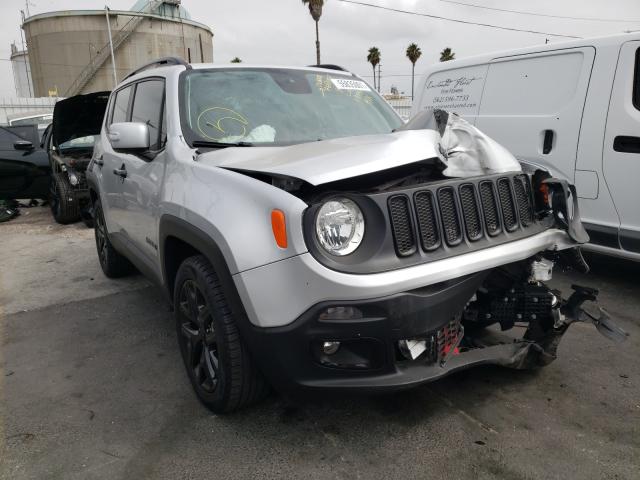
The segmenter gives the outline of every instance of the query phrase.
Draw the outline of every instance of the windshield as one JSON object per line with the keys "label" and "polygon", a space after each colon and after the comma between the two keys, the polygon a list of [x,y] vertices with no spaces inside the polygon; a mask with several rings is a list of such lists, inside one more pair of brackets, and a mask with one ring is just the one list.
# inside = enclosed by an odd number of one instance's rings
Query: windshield
{"label": "windshield", "polygon": [[89,148],[93,148],[95,137],[96,136],[90,135],[69,140],[59,145],[60,150],[78,149]]}
{"label": "windshield", "polygon": [[215,70],[191,70],[184,73],[181,89],[181,118],[185,135],[190,142],[245,143],[264,145],[284,145],[351,136],[388,133],[402,125],[402,121],[389,105],[364,82],[350,75],[332,71],[324,73],[285,69],[219,69]]}

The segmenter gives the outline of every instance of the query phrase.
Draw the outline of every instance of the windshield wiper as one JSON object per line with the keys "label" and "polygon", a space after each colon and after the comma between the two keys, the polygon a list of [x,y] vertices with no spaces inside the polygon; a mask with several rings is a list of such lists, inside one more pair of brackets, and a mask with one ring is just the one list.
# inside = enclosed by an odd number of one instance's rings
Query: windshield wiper
{"label": "windshield wiper", "polygon": [[238,147],[252,147],[254,143],[248,142],[219,142],[211,141],[195,140],[192,145],[197,148],[201,147],[204,148],[217,148]]}

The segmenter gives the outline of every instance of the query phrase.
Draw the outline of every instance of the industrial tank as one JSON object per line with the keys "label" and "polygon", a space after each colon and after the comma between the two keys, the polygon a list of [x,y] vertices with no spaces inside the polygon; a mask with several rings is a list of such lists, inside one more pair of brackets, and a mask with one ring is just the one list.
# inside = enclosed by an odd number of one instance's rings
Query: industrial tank
{"label": "industrial tank", "polygon": [[11,44],[11,57],[10,57],[17,97],[26,98],[33,97],[33,87],[31,83],[31,78],[28,54],[26,50],[20,50],[15,44]]}
{"label": "industrial tank", "polygon": [[172,56],[196,63],[213,61],[212,44],[213,33],[209,27],[192,20],[178,0],[156,1],[144,1],[140,0],[129,11],[103,10],[83,10],[61,11],[39,14],[26,18],[23,24],[27,45],[34,96],[46,96],[53,92],[65,97],[73,95],[114,89],[114,81],[109,34],[110,27],[115,63],[115,75],[118,82],[134,69],[157,58]]}

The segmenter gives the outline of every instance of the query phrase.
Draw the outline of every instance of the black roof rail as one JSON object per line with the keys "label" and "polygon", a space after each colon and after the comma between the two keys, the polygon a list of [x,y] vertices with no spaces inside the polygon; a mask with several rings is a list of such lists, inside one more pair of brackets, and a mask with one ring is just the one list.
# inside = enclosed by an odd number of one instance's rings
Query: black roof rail
{"label": "black roof rail", "polygon": [[153,61],[140,67],[133,71],[125,77],[125,80],[143,71],[151,68],[163,66],[178,65],[183,65],[188,69],[192,69],[191,65],[182,59],[177,57],[165,57]]}
{"label": "black roof rail", "polygon": [[308,67],[318,68],[342,71],[348,72],[349,71],[340,66],[332,64],[320,64],[318,65],[308,65]]}

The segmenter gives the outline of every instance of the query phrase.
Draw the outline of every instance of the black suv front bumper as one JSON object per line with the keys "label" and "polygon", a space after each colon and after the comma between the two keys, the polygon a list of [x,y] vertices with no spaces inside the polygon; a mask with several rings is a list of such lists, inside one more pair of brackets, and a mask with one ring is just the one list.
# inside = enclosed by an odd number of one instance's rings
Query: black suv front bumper
{"label": "black suv front bumper", "polygon": [[[515,340],[492,331],[483,331],[472,339],[461,330],[449,337],[446,345],[438,344],[438,339],[454,325],[460,325],[461,310],[485,280],[487,271],[431,286],[376,299],[350,302],[323,302],[311,308],[291,324],[284,327],[269,328],[247,327],[243,334],[259,367],[278,391],[290,393],[322,391],[345,392],[349,391],[378,392],[401,390],[441,378],[453,372],[481,364],[495,364],[517,368],[527,368],[547,363],[554,358],[555,352],[547,352],[544,339]],[[427,351],[414,360],[406,358],[398,348],[398,341],[413,338],[427,339]],[[329,355],[324,353],[323,346],[325,342],[341,342],[337,352]],[[339,318],[330,318],[332,310],[340,313]],[[457,343],[464,336],[463,343]]]}

